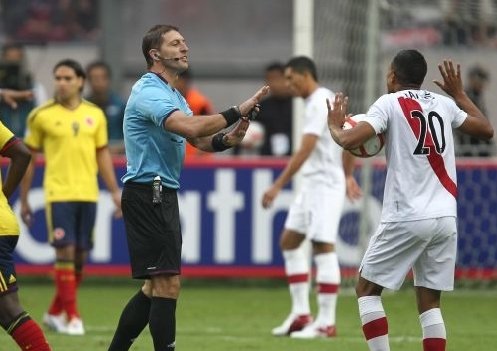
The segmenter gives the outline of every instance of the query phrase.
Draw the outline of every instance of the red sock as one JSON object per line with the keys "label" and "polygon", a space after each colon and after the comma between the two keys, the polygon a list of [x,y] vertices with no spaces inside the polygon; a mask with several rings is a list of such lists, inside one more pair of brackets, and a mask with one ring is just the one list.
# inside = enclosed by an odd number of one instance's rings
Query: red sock
{"label": "red sock", "polygon": [[[55,272],[56,280],[56,294],[59,297],[62,308],[66,313],[69,320],[73,317],[79,317],[79,314],[77,310],[76,287],[76,281],[75,276],[74,265],[72,264],[65,263],[63,268],[56,264]],[[54,301],[57,302],[57,296]]]}
{"label": "red sock", "polygon": [[446,343],[446,339],[440,338],[425,338],[427,339],[423,339],[423,350],[426,351],[445,351]]}
{"label": "red sock", "polygon": [[30,317],[26,315],[25,319],[18,322],[18,325],[14,327],[14,330],[10,333],[15,342],[20,346],[21,350],[38,351],[51,351],[50,347],[41,329],[36,322],[33,321]]}
{"label": "red sock", "polygon": [[54,315],[58,315],[62,313],[63,311],[63,306],[62,301],[58,293],[56,293],[49,308],[48,313]]}
{"label": "red sock", "polygon": [[59,315],[64,311],[64,307],[61,295],[60,288],[60,282],[63,274],[62,271],[66,267],[67,263],[57,262],[56,261],[54,269],[54,273],[55,277],[54,276],[55,284],[56,288],[55,295],[49,308],[48,313],[54,315]]}

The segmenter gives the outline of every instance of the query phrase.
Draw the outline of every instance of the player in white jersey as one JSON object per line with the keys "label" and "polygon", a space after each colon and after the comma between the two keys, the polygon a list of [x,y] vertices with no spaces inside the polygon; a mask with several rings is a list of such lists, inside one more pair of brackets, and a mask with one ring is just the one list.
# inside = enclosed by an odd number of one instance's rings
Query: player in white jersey
{"label": "player in white jersey", "polygon": [[[294,95],[305,99],[305,111],[302,136],[300,148],[293,154],[288,164],[270,188],[263,195],[262,203],[265,208],[270,207],[280,190],[286,185],[301,168],[302,178],[301,188],[289,211],[280,241],[280,247],[283,254],[292,303],[292,311],[282,325],[273,329],[271,334],[279,336],[286,335],[298,338],[331,337],[336,336],[335,315],[337,292],[340,282],[340,271],[334,245],[336,240],[339,223],[346,192],[352,199],[360,196],[360,190],[352,175],[354,164],[354,157],[348,152],[342,154],[343,149],[332,140],[327,127],[327,110],[322,101],[334,98],[334,94],[326,88],[319,86],[315,64],[312,60],[306,57],[294,57],[285,66],[285,78]],[[309,304],[309,260],[302,244],[306,237],[311,240],[317,273],[318,313],[316,320],[312,322]]]}
{"label": "player in white jersey", "polygon": [[445,351],[446,331],[440,308],[441,291],[448,291],[453,289],[457,242],[456,209],[457,183],[452,129],[456,128],[462,132],[483,139],[492,139],[494,131],[488,120],[464,92],[459,66],[447,60],[438,66],[443,80],[434,82],[453,99],[420,89],[427,70],[427,64],[422,54],[415,50],[403,50],[396,55],[391,64],[387,77],[388,94],[382,96],[372,105],[367,113],[367,122],[360,122],[356,127],[349,130],[342,130],[347,107],[347,98],[339,92],[332,103],[328,101],[328,123],[333,139],[346,149],[355,148],[375,134],[386,133],[387,174],[381,223],[371,240],[360,267],[360,276],[356,289],[363,331],[370,350],[389,351],[387,319],[381,301],[382,288],[398,289],[411,268],[413,270],[420,324],[423,330],[423,351]]}

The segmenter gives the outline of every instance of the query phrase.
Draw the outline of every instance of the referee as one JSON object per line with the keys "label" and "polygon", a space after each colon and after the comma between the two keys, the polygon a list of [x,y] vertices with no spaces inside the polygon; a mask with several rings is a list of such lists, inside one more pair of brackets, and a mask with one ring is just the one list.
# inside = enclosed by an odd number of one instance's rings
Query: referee
{"label": "referee", "polygon": [[[175,312],[180,289],[181,248],[182,242],[177,195],[180,173],[183,162],[186,141],[202,151],[212,152],[223,151],[237,144],[242,140],[249,123],[249,119],[258,112],[258,102],[268,91],[268,87],[263,87],[248,100],[219,114],[192,118],[192,112],[184,98],[175,87],[178,74],[188,69],[188,46],[176,27],[168,25],[155,25],[143,37],[142,49],[149,70],[134,85],[127,103],[124,119],[124,138],[127,161],[127,171],[123,178],[122,207],[130,257],[133,279],[143,279],[145,283],[124,308],[109,350],[114,351],[128,350],[135,339],[148,323],[156,351],[175,350],[176,323]],[[227,127],[231,127],[227,133],[220,132]]]}

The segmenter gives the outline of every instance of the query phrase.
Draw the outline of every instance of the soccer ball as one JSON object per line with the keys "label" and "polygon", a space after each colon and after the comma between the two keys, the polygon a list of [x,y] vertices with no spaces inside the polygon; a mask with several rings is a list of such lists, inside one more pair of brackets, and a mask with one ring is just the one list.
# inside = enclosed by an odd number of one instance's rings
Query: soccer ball
{"label": "soccer ball", "polygon": [[261,147],[264,142],[265,134],[265,129],[263,125],[259,122],[255,121],[251,121],[246,132],[244,137],[240,144],[243,148],[248,149],[257,149]]}
{"label": "soccer ball", "polygon": [[[372,157],[380,152],[384,145],[384,134],[380,134],[374,136],[365,142],[360,146],[354,149],[348,150],[350,152],[354,155],[358,157],[365,158]],[[366,120],[366,114],[359,114],[353,116],[346,119],[344,124],[343,129],[349,129],[354,127],[360,122]]]}

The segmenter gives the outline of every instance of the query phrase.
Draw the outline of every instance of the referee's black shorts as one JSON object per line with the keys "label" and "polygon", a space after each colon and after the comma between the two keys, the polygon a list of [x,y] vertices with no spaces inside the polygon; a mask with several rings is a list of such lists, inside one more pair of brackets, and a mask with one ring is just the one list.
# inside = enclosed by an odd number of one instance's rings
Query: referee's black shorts
{"label": "referee's black shorts", "polygon": [[125,182],[122,194],[122,208],[129,250],[132,273],[132,277],[136,279],[147,279],[155,275],[180,275],[182,239],[177,194],[175,190],[162,187],[162,204],[152,204],[152,184]]}

